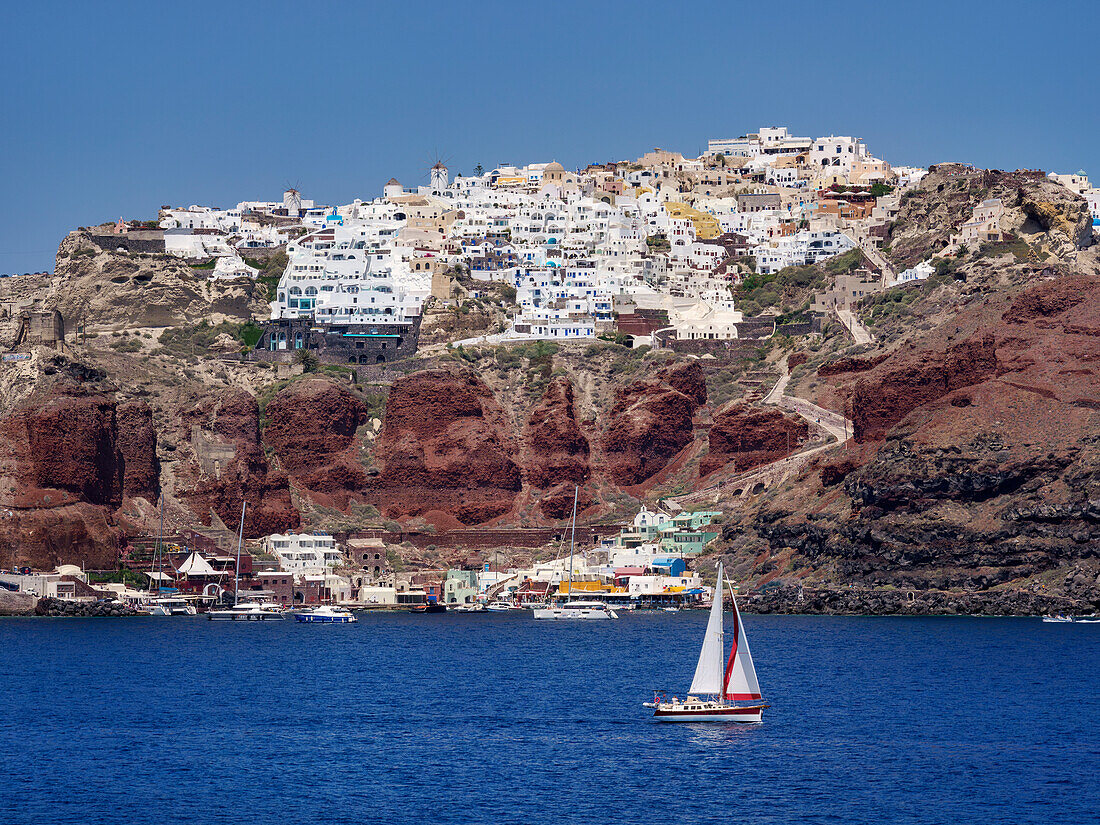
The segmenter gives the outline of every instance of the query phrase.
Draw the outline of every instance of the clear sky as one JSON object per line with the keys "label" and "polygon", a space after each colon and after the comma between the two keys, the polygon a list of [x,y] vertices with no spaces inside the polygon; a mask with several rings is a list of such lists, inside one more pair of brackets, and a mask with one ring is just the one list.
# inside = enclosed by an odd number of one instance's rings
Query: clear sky
{"label": "clear sky", "polygon": [[152,219],[162,204],[229,206],[246,199],[278,200],[288,183],[322,204],[374,197],[391,175],[408,186],[426,182],[429,165],[441,156],[454,172],[557,159],[568,167],[636,156],[656,146],[698,155],[710,137],[738,136],[764,125],[787,125],[798,135],[850,134],[864,138],[873,153],[897,165],[957,160],[988,167],[1100,172],[1100,3],[1095,0],[847,2],[598,2],[302,2],[62,3],[38,1],[6,4],[0,32],[0,66],[3,82],[0,224],[0,273],[51,269],[57,245],[69,229],[123,217]]}

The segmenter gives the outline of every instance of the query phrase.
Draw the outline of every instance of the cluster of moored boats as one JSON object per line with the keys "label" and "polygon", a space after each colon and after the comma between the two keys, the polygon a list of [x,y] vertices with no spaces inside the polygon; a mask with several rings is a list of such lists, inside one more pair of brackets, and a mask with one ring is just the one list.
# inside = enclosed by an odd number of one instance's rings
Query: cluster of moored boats
{"label": "cluster of moored boats", "polygon": [[1046,615],[1042,617],[1042,621],[1046,623],[1100,623],[1100,617],[1094,614],[1090,616],[1077,616],[1062,614]]}
{"label": "cluster of moored boats", "polygon": [[[273,602],[248,601],[207,611],[204,615],[212,621],[274,621],[283,620],[291,616],[297,621],[311,623],[353,623],[359,621],[349,609],[332,605],[323,605],[307,608],[288,608]],[[163,597],[150,600],[146,605],[147,614],[157,616],[193,616],[198,614],[195,605],[180,597]]]}

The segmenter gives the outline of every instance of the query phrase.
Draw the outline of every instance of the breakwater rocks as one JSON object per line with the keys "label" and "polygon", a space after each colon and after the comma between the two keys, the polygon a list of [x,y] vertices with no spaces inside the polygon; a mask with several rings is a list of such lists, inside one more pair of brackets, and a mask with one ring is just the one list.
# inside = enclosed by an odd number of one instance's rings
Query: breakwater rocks
{"label": "breakwater rocks", "polygon": [[788,586],[749,595],[745,602],[747,612],[766,614],[883,615],[970,615],[1031,616],[1057,613],[1090,614],[1097,611],[1098,605],[1083,599],[1076,599],[1022,590],[1005,590],[973,592],[865,589],[855,588],[803,588]]}
{"label": "breakwater rocks", "polygon": [[34,610],[34,614],[38,616],[59,617],[126,617],[142,615],[133,608],[117,602],[77,602],[46,597],[39,600]]}

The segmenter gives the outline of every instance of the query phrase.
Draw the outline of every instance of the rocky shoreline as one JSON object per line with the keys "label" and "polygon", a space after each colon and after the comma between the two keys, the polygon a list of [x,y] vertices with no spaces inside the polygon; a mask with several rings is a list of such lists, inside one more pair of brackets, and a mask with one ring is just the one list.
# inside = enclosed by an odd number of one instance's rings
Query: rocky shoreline
{"label": "rocky shoreline", "polygon": [[1100,604],[1082,599],[1076,599],[1024,590],[1004,590],[971,592],[953,591],[929,591],[898,589],[826,588],[800,588],[796,586],[786,586],[748,595],[744,602],[745,612],[761,614],[870,615],[876,616],[919,615],[1031,616],[1057,614],[1089,615],[1098,612]]}

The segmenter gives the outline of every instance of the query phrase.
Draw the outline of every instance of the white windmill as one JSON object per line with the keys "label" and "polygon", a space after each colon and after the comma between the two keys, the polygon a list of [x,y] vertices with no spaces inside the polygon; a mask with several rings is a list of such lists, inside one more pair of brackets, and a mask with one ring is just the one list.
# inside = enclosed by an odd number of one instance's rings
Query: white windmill
{"label": "white windmill", "polygon": [[448,188],[449,182],[449,172],[442,160],[438,160],[431,168],[430,173],[430,187],[433,195],[440,195]]}

